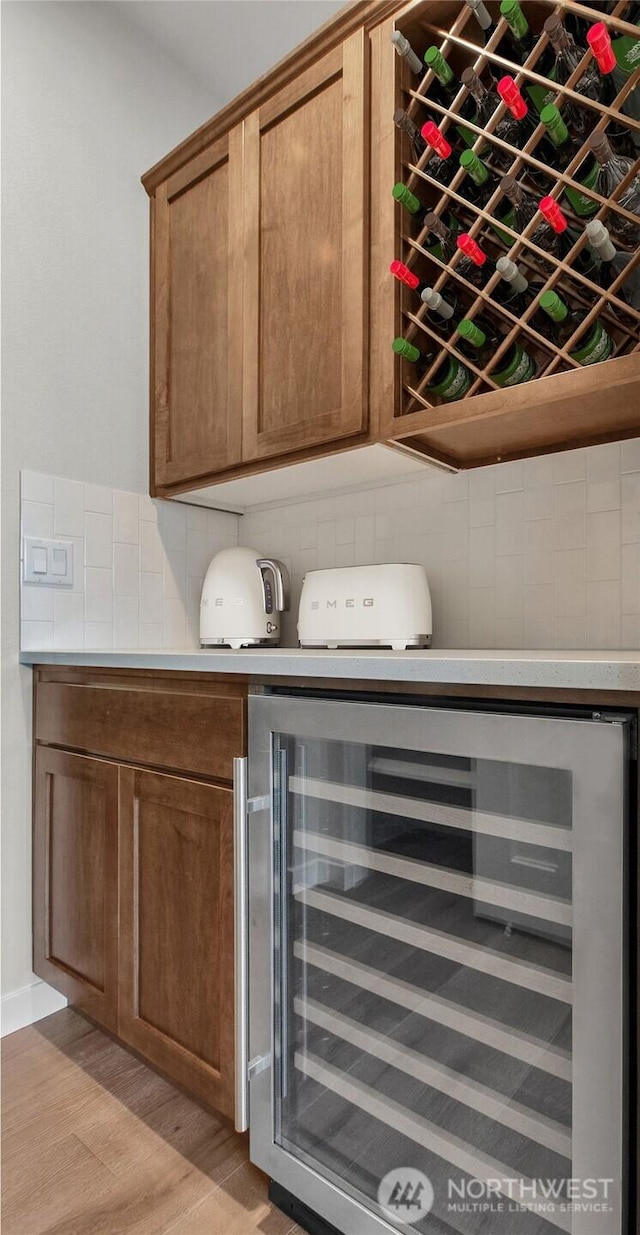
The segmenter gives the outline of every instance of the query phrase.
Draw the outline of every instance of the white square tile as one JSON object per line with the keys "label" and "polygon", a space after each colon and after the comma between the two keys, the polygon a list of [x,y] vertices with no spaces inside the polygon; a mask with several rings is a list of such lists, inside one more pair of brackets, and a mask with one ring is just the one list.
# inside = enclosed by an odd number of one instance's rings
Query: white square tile
{"label": "white square tile", "polygon": [[85,621],[89,623],[111,623],[113,608],[113,586],[112,569],[87,567],[85,571]]}
{"label": "white square tile", "polygon": [[210,551],[208,532],[188,528],[187,535],[187,553],[186,558],[187,574],[194,577],[204,577],[213,555]]}
{"label": "white square tile", "polygon": [[614,442],[593,447],[586,450],[586,463],[587,469],[586,474],[588,483],[615,481],[619,480],[621,465],[620,442]]}
{"label": "white square tile", "polygon": [[54,484],[54,532],[56,536],[84,536],[84,519],[85,515],[84,498],[84,484],[79,482],[56,478]]}
{"label": "white square tile", "polygon": [[584,548],[586,544],[586,485],[584,481],[574,481],[555,485],[554,492],[554,541],[556,549]]}
{"label": "white square tile", "polygon": [[28,501],[53,505],[54,499],[54,477],[39,473],[23,470],[21,474],[21,485],[20,492],[22,501]]}
{"label": "white square tile", "polygon": [[523,615],[524,559],[523,555],[512,555],[496,557],[496,581],[495,585],[496,615],[497,620],[517,618],[521,620]]}
{"label": "white square tile", "polygon": [[587,614],[586,567],[586,551],[582,549],[560,550],[554,554],[555,587],[555,611],[557,617],[570,617]]}
{"label": "white square tile", "polygon": [[621,488],[620,479],[611,480],[587,481],[587,512],[619,510],[621,503]]}
{"label": "white square tile", "polygon": [[556,615],[555,622],[555,646],[559,649],[583,649],[593,645],[588,643],[587,626],[587,619],[586,615],[567,617],[560,617]]}
{"label": "white square tile", "polygon": [[620,578],[621,565],[620,548],[621,550],[620,515],[619,510],[611,510],[587,514],[587,577],[591,580],[612,580]]}
{"label": "white square tile", "polygon": [[495,524],[495,497],[493,495],[486,497],[474,497],[469,500],[469,524],[470,528],[487,526]]}
{"label": "white square tile", "polygon": [[640,539],[640,471],[622,475],[621,481],[622,539],[622,543],[637,543]]}
{"label": "white square tile", "polygon": [[139,577],[140,595],[140,624],[157,624],[162,625],[163,609],[163,575],[159,573],[141,572]]}
{"label": "white square tile", "polygon": [[633,615],[640,614],[640,543],[622,546],[621,569],[621,598],[623,615]]}
{"label": "white square tile", "polygon": [[55,592],[54,607],[54,646],[55,650],[70,649],[83,649],[85,636],[84,621],[84,599],[82,594],[59,590]]}
{"label": "white square tile", "polygon": [[559,452],[553,456],[554,466],[554,484],[562,484],[586,479],[586,453],[584,449],[565,452]]}
{"label": "white square tile", "polygon": [[373,515],[355,517],[355,562],[360,565],[372,563],[374,559],[374,534],[375,520]]}
{"label": "white square tile", "polygon": [[[158,522],[158,504],[145,494],[138,495],[139,515],[140,521]],[[204,530],[206,530],[207,522],[207,514],[206,510],[199,510],[198,513],[203,516]]]}
{"label": "white square tile", "polygon": [[467,471],[463,471],[450,475],[444,478],[443,483],[443,502],[456,502],[469,499],[469,475]]}
{"label": "white square tile", "polygon": [[164,565],[165,551],[160,536],[160,532],[157,524],[145,521],[139,524],[140,536],[140,571],[162,573]]}
{"label": "white square tile", "polygon": [[116,595],[125,596],[137,596],[139,591],[139,555],[138,546],[131,544],[125,544],[115,543],[113,548],[114,591]]}
{"label": "white square tile", "polygon": [[496,465],[495,490],[497,494],[511,492],[523,489],[524,485],[524,470],[522,461],[513,461],[502,464]]}
{"label": "white square tile", "polygon": [[85,650],[109,650],[113,648],[113,626],[111,622],[85,623]]}
{"label": "white square tile", "polygon": [[497,467],[483,467],[473,469],[469,474],[469,497],[471,500],[495,497],[496,489],[496,477],[498,469]]}
{"label": "white square tile", "polygon": [[69,540],[73,546],[73,582],[70,590],[76,593],[84,594],[85,582],[83,564],[85,560],[85,546],[84,537],[64,537]]}
{"label": "white square tile", "polygon": [[495,583],[496,560],[495,555],[495,528],[491,525],[471,529],[469,535],[469,586],[474,588],[479,587],[493,587]]}
{"label": "white square tile", "polygon": [[113,520],[111,515],[92,512],[86,512],[85,517],[85,565],[95,567],[111,567],[113,558]]}
{"label": "white square tile", "polygon": [[640,438],[621,442],[621,473],[640,471]]}
{"label": "white square tile", "polygon": [[163,646],[167,648],[184,649],[186,640],[186,609],[182,600],[172,598],[163,600]]}
{"label": "white square tile", "polygon": [[495,647],[496,627],[495,592],[494,588],[469,588],[469,640],[471,648],[488,648]]}
{"label": "white square tile", "polygon": [[347,567],[355,564],[355,544],[344,544],[336,545],[335,550],[335,563],[336,567]]}
{"label": "white square tile", "polygon": [[21,611],[20,615],[22,621],[42,621],[46,622],[53,621],[54,613],[54,589],[50,586],[26,583],[21,586]]}
{"label": "white square tile", "polygon": [[549,455],[544,455],[523,460],[524,478],[524,489],[547,487],[553,484],[554,475],[553,456]]}
{"label": "white square tile", "polygon": [[160,517],[161,539],[166,549],[186,552],[187,512],[187,507],[176,502],[167,501],[162,503],[160,510]]}
{"label": "white square tile", "polygon": [[140,649],[145,649],[154,650],[162,648],[162,623],[143,623],[141,622],[139,626],[139,645]]}
{"label": "white square tile", "polygon": [[332,521],[323,521],[318,525],[317,532],[317,542],[318,558],[321,564],[332,565],[335,555],[335,523]]}
{"label": "white square tile", "polygon": [[336,521],[335,530],[335,539],[336,545],[342,546],[355,544],[355,521],[353,517],[345,517]]}
{"label": "white square tile", "polygon": [[114,541],[121,543],[138,543],[139,535],[139,495],[134,493],[120,490],[114,490],[114,516],[113,533]]}
{"label": "white square tile", "polygon": [[21,649],[26,651],[53,650],[53,636],[54,626],[53,622],[41,621],[22,621],[21,626]]}
{"label": "white square tile", "polygon": [[525,523],[524,530],[524,577],[526,585],[541,585],[553,583],[554,522],[552,518],[548,518]]}
{"label": "white square tile", "polygon": [[587,632],[588,646],[595,649],[619,648],[621,639],[621,596],[620,581],[590,581],[587,585],[587,609],[588,627]]}
{"label": "white square tile", "polygon": [[469,550],[469,503],[466,499],[458,501],[445,503],[443,508],[442,541],[442,560],[455,560],[467,558]]}
{"label": "white square tile", "polygon": [[22,536],[49,538],[53,536],[54,518],[54,509],[53,505],[29,501],[23,501],[21,505]]}
{"label": "white square tile", "polygon": [[469,624],[468,620],[452,620],[447,623],[445,643],[447,648],[468,648],[470,645],[469,630]]}
{"label": "white square tile", "polygon": [[554,621],[554,590],[551,584],[524,586],[524,621],[523,632],[524,646],[531,648],[552,648],[555,642]]}
{"label": "white square tile", "polygon": [[496,616],[496,646],[499,648],[511,649],[522,648],[524,644],[524,618],[522,614],[518,617],[506,617]]}
{"label": "white square tile", "polygon": [[315,548],[317,544],[317,525],[314,523],[304,523],[300,525],[298,535],[298,546],[300,550]]}
{"label": "white square tile", "polygon": [[554,489],[552,484],[540,485],[525,489],[524,496],[524,521],[533,521],[544,520],[552,518],[554,513]]}
{"label": "white square tile", "polygon": [[640,614],[636,615],[623,615],[621,622],[621,648],[628,650],[636,650],[640,651]]}
{"label": "white square tile", "polygon": [[524,497],[522,490],[500,493],[496,495],[496,551],[497,555],[518,554],[524,552],[524,528],[523,519]]}
{"label": "white square tile", "polygon": [[85,484],[85,511],[95,512],[105,514],[112,515],[113,511],[113,489],[104,486],[89,484]]}
{"label": "white square tile", "polygon": [[208,533],[208,528],[207,509],[195,506],[187,506],[187,532],[192,531],[203,533]]}
{"label": "white square tile", "polygon": [[122,649],[127,648],[137,648],[139,644],[139,625],[138,596],[121,595],[114,598],[114,620],[113,631],[114,647]]}
{"label": "white square tile", "polygon": [[186,592],[186,552],[172,550],[165,556],[164,571],[164,599],[174,599],[185,598]]}

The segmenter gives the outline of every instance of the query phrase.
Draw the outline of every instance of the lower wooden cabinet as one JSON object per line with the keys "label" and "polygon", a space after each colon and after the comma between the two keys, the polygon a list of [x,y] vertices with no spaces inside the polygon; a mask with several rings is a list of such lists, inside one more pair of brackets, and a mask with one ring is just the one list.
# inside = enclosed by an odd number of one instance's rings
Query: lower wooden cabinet
{"label": "lower wooden cabinet", "polygon": [[115,764],[38,745],[35,760],[34,839],[33,864],[34,971],[66,996],[70,1002],[110,1030],[117,1031],[119,978],[118,973],[118,768]]}
{"label": "lower wooden cabinet", "polygon": [[[33,876],[34,970],[73,1004],[196,1097],[231,1118],[234,1113],[234,954],[232,757],[246,753],[246,686],[212,677],[179,681],[177,675],[35,668],[35,738]],[[183,734],[188,718],[193,739],[190,748]],[[60,749],[84,742],[88,750]],[[211,767],[223,783],[211,783]],[[139,767],[141,749],[149,766]]]}
{"label": "lower wooden cabinet", "polygon": [[231,790],[123,766],[120,770],[120,972],[119,1035],[149,1060],[230,1117],[234,1108],[233,822]]}

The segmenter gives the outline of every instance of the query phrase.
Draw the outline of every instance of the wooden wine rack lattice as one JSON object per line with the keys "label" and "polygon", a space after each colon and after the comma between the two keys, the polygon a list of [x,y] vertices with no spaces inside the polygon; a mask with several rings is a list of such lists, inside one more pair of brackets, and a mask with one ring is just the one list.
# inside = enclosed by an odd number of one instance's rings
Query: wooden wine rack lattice
{"label": "wooden wine rack lattice", "polygon": [[[535,243],[535,231],[543,220],[539,212],[521,233],[493,214],[499,205],[510,205],[498,187],[482,209],[459,192],[466,174],[460,167],[447,187],[429,176],[430,150],[415,164],[408,136],[398,130],[396,151],[398,175],[427,207],[441,217],[461,209],[471,222],[467,229],[494,261],[505,252],[521,267],[526,277],[544,285],[539,292],[555,288],[585,314],[573,336],[561,347],[537,331],[531,320],[540,303],[537,295],[518,318],[493,295],[505,285],[496,269],[480,290],[456,271],[462,254],[457,252],[447,266],[425,249],[426,229],[412,236],[403,207],[397,207],[397,255],[446,298],[453,282],[473,299],[461,315],[472,318],[486,309],[506,332],[487,365],[482,367],[456,348],[457,332],[447,339],[430,328],[427,306],[417,307],[415,293],[402,286],[398,300],[400,321],[397,332],[425,351],[424,332],[428,337],[428,351],[437,353],[417,383],[412,365],[402,360],[402,414],[433,407],[437,399],[427,397],[426,388],[446,355],[454,356],[471,372],[473,381],[463,398],[500,388],[491,377],[510,346],[517,341],[535,360],[540,368],[533,382],[562,369],[582,368],[570,354],[598,316],[616,345],[610,358],[640,351],[640,314],[617,294],[623,282],[640,261],[640,246],[629,263],[606,290],[573,267],[575,259],[587,242],[582,234],[563,260],[557,260]],[[561,108],[570,99],[593,112],[593,132],[602,132],[616,119],[632,130],[640,130],[640,123],[619,110],[640,80],[640,69],[625,84],[611,106],[585,98],[573,89],[591,59],[590,49],[566,84],[561,86],[536,72],[536,67],[548,44],[547,34],[541,34],[523,66],[506,57],[508,27],[495,2],[487,4],[497,24],[488,43],[482,46],[479,27],[471,10],[461,0],[449,30],[429,20],[430,4],[425,0],[396,23],[421,56],[428,44],[439,45],[446,60],[454,55],[456,75],[468,64],[486,81],[488,69],[494,78],[510,73],[523,91],[529,83],[552,91]],[[495,128],[506,112],[503,103],[483,130],[460,114],[468,92],[462,85],[450,107],[440,105],[429,93],[434,77],[430,70],[420,82],[398,57],[399,101],[420,129],[425,118],[425,104],[444,133],[456,120],[477,136],[472,149],[492,168],[492,149],[499,147],[513,158],[509,173],[521,180],[537,201],[542,194],[526,180],[529,167],[545,173],[554,185],[550,195],[559,200],[566,185],[596,200],[599,208],[590,218],[604,221],[614,212],[640,225],[640,220],[618,203],[640,168],[640,159],[609,200],[579,183],[573,175],[590,153],[584,144],[562,172],[539,160],[535,151],[546,130],[540,122],[523,149],[509,145],[495,135]],[[524,14],[534,11],[532,25],[542,30],[544,19],[553,12],[573,13],[591,22],[603,21],[603,14],[573,0],[528,0]],[[628,0],[618,0],[605,19],[610,32],[640,37],[640,30],[619,18]],[[566,198],[560,205],[574,228],[583,231],[586,220],[577,221]],[[487,228],[492,223],[513,240],[508,251]],[[538,118],[533,104],[525,94],[531,114]],[[499,181],[505,172],[495,170]]]}

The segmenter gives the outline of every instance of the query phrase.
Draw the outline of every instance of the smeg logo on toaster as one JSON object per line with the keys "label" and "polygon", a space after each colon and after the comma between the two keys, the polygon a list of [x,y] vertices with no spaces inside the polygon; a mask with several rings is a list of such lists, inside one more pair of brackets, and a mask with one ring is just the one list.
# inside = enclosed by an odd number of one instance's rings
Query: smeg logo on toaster
{"label": "smeg logo on toaster", "polygon": [[[346,598],[343,603],[345,608],[355,608],[359,605],[364,608],[374,607],[375,603],[375,599],[371,597],[366,597],[359,601],[355,598]],[[324,601],[326,609],[337,609],[338,605],[337,599]],[[317,610],[321,608],[320,601],[312,601],[310,606],[312,610]]]}

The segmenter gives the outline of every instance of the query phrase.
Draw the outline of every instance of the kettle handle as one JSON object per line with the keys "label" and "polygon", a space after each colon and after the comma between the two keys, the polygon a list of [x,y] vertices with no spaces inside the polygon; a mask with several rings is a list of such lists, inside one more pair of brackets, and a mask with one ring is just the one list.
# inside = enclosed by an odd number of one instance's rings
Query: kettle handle
{"label": "kettle handle", "polygon": [[[285,565],[277,559],[257,559],[256,564],[261,571],[264,591],[264,571],[268,569],[272,573],[275,604],[275,610],[281,612],[289,609],[289,574]],[[269,613],[266,594],[265,590],[265,611]]]}

